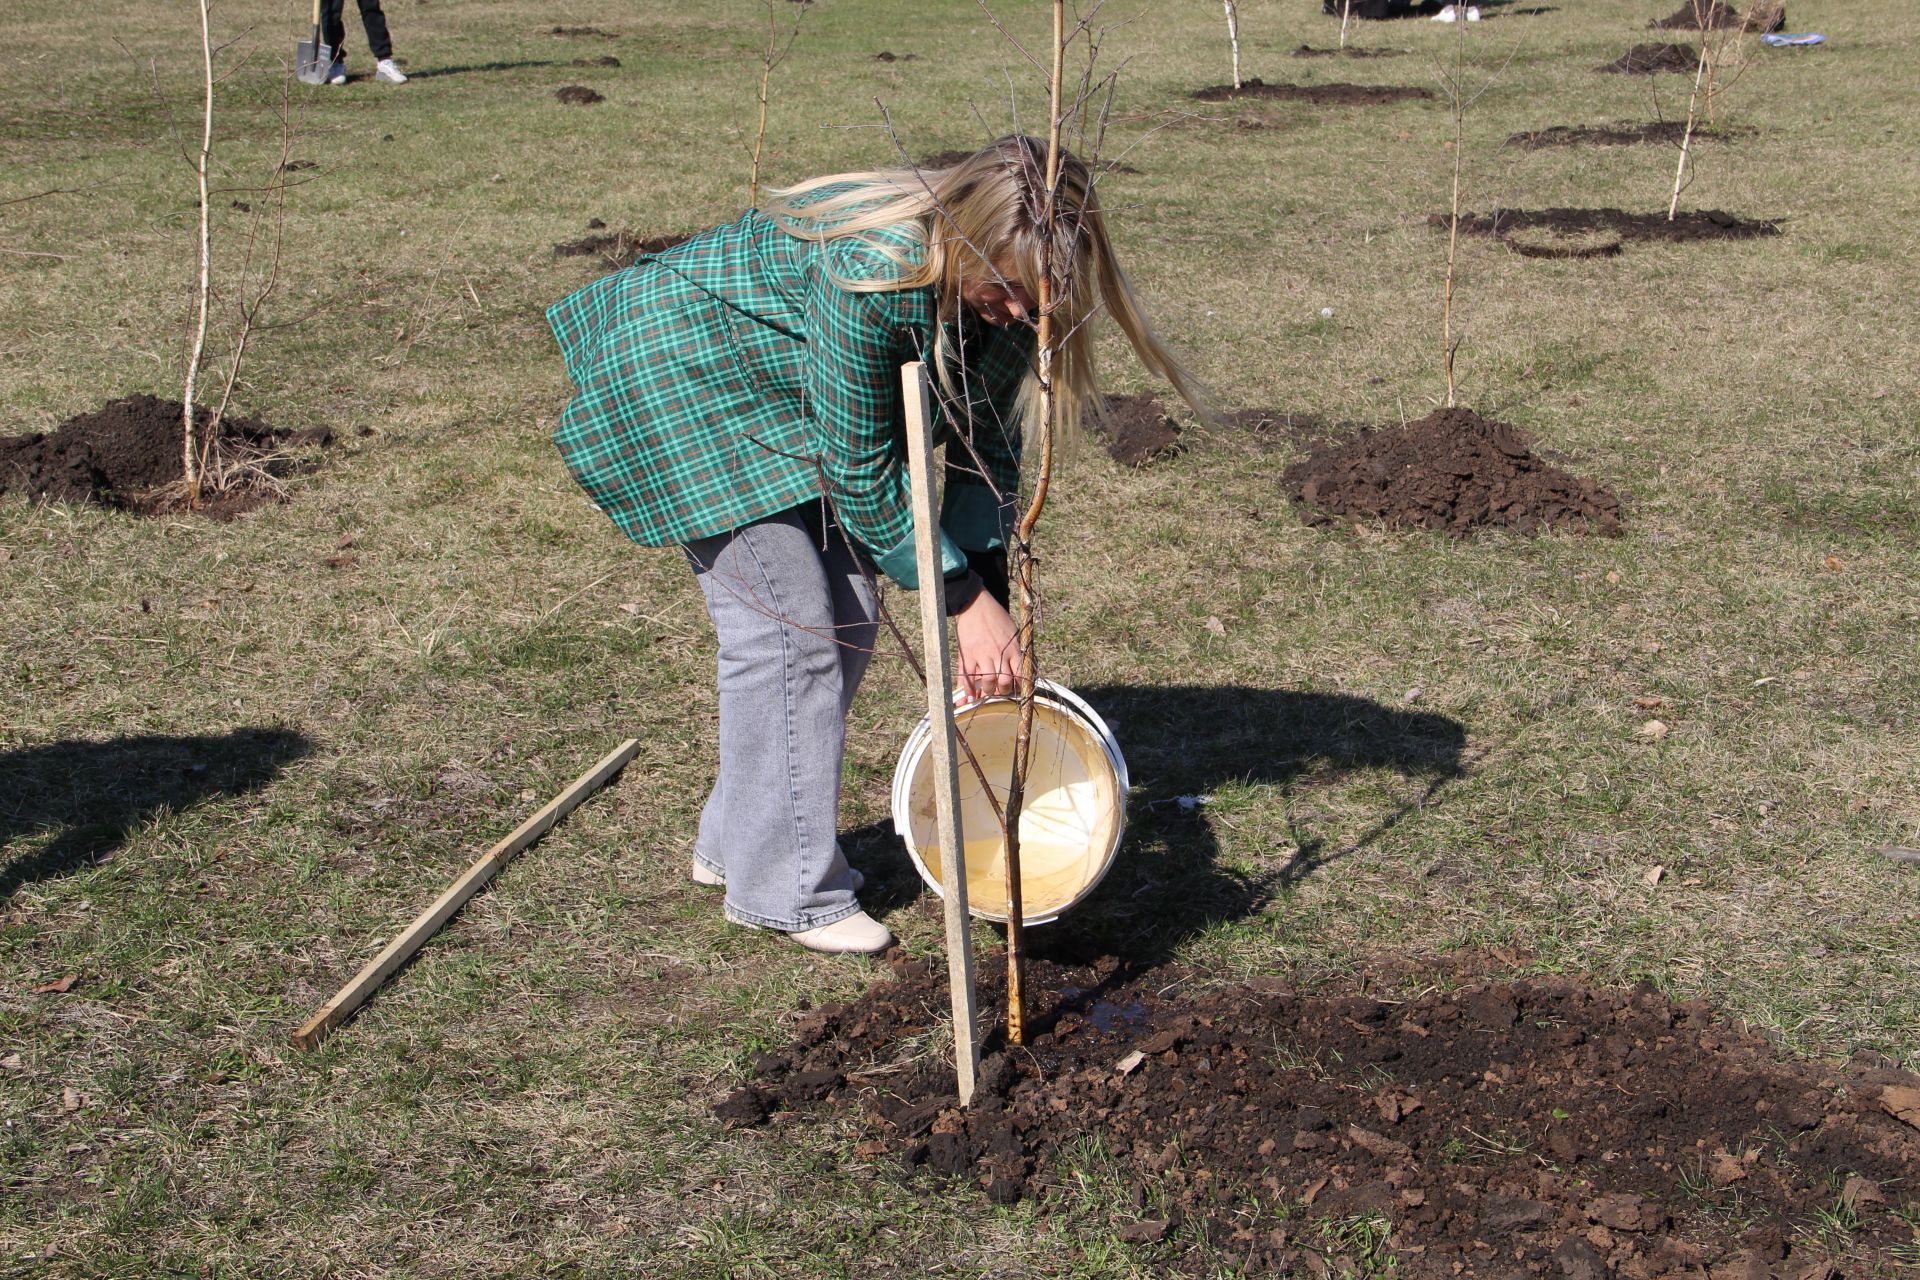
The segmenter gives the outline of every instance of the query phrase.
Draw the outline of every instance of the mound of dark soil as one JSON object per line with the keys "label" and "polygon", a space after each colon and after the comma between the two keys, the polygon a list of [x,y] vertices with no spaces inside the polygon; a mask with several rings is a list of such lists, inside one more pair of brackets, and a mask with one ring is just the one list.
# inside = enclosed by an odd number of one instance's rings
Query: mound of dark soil
{"label": "mound of dark soil", "polygon": [[[155,498],[153,492],[182,478],[182,404],[141,394],[108,403],[99,410],[68,419],[53,431],[0,439],[0,494],[53,502],[86,502],[149,514],[178,507]],[[226,462],[250,463],[272,477],[290,471],[290,461],[277,455],[289,447],[327,445],[332,433],[325,429],[294,433],[230,413],[221,424],[221,455]],[[242,485],[210,500],[205,510],[217,516],[231,516],[263,504],[272,497],[269,486]],[[203,432],[212,412],[203,406],[196,415],[197,427]]]}
{"label": "mound of dark soil", "polygon": [[563,26],[557,25],[551,28],[550,34],[557,37],[580,38],[599,38],[610,39],[617,38],[617,34],[591,26]]}
{"label": "mound of dark soil", "polygon": [[1111,457],[1123,466],[1139,468],[1172,456],[1180,447],[1180,430],[1154,395],[1142,393],[1130,395],[1109,395],[1104,400],[1104,421],[1098,423]]}
{"label": "mound of dark soil", "polygon": [[[775,1112],[833,1109],[860,1117],[907,1173],[972,1182],[997,1202],[1044,1194],[1092,1159],[1122,1184],[1108,1203],[1123,1239],[1143,1244],[1202,1235],[1245,1274],[1377,1274],[1389,1253],[1413,1280],[1517,1276],[1833,1280],[1836,1261],[1878,1271],[1894,1267],[1915,1233],[1900,1217],[1920,1205],[1920,1080],[1863,1058],[1842,1066],[1780,1061],[1769,1045],[1696,1004],[1675,1005],[1649,987],[1613,990],[1562,977],[1497,982],[1459,966],[1409,1000],[1286,991],[1276,983],[1187,994],[1192,972],[1127,969],[1110,958],[1083,969],[1032,963],[1029,1044],[1013,1052],[990,1037],[971,1108],[957,1107],[951,1066],[926,1055],[925,1039],[947,1016],[944,974],[926,961],[897,962],[895,979],[859,999],[805,1014],[785,1050],[754,1055],[755,1080],[722,1100],[715,1112],[732,1127],[761,1123]],[[1004,1020],[1000,983],[980,983],[983,1026]],[[1341,1228],[1366,1217],[1389,1223],[1371,1240]],[[1840,1236],[1819,1228],[1839,1205],[1854,1225]]]}
{"label": "mound of dark soil", "polygon": [[1521,431],[1462,408],[1444,408],[1403,426],[1361,430],[1352,439],[1321,445],[1283,474],[1282,483],[1289,496],[1304,508],[1307,523],[1322,526],[1355,519],[1377,520],[1390,527],[1435,529],[1461,536],[1483,527],[1507,527],[1530,535],[1552,527],[1617,535],[1622,518],[1619,500],[1605,489],[1548,465],[1534,455]]}
{"label": "mound of dark soil", "polygon": [[1613,62],[1597,68],[1599,72],[1626,74],[1653,74],[1667,72],[1693,74],[1697,68],[1699,57],[1698,51],[1690,46],[1667,43],[1644,43],[1634,45],[1628,52]]}
{"label": "mound of dark soil", "polygon": [[556,90],[554,96],[562,103],[572,105],[588,105],[604,102],[605,96],[586,86],[578,85],[567,85]]}
{"label": "mound of dark soil", "polygon": [[1398,49],[1384,48],[1317,48],[1303,43],[1292,51],[1291,56],[1298,58],[1331,57],[1360,58],[1381,58],[1401,56],[1408,51]]}
{"label": "mound of dark soil", "polygon": [[[1637,214],[1614,208],[1575,209],[1558,207],[1539,210],[1502,210],[1490,215],[1462,214],[1459,225],[1463,232],[1504,237],[1521,230],[1540,229],[1567,236],[1591,232],[1608,232],[1630,241],[1671,242],[1754,238],[1780,234],[1778,220],[1744,220],[1719,210],[1685,211],[1670,220],[1663,213]],[[1436,213],[1428,215],[1428,225],[1445,230],[1450,220],[1448,214]]]}
{"label": "mound of dark soil", "polygon": [[1248,79],[1237,89],[1230,85],[1212,86],[1195,91],[1190,95],[1198,101],[1215,102],[1251,99],[1304,101],[1319,105],[1381,105],[1410,100],[1433,99],[1433,91],[1424,88],[1407,86],[1366,86],[1344,83],[1333,83],[1321,85],[1267,84],[1257,77]]}
{"label": "mound of dark soil", "polygon": [[[650,236],[628,229],[585,236],[575,240],[553,244],[554,258],[591,256],[616,269],[628,266],[643,256],[664,252],[691,239],[691,233],[672,233]],[[589,223],[589,228],[604,228],[606,223],[596,218]]]}
{"label": "mound of dark soil", "polygon": [[875,60],[892,63],[918,60],[918,55],[911,53],[897,55],[890,51],[884,50],[872,56]]}
{"label": "mound of dark soil", "polygon": [[[1531,150],[1561,147],[1659,144],[1677,146],[1682,144],[1686,130],[1685,121],[1659,121],[1641,125],[1617,127],[1560,125],[1511,135],[1506,139],[1506,145]],[[1753,134],[1752,128],[1710,128],[1695,126],[1694,139],[1726,140]]]}
{"label": "mound of dark soil", "polygon": [[1686,0],[1677,11],[1668,17],[1649,22],[1649,28],[1659,30],[1715,30],[1739,28],[1749,32],[1767,33],[1781,30],[1785,24],[1784,4],[1776,0],[1763,0],[1743,14],[1719,0]]}
{"label": "mound of dark soil", "polygon": [[594,58],[574,59],[569,65],[576,67],[591,68],[619,68],[622,64],[617,57],[610,55],[606,55]]}

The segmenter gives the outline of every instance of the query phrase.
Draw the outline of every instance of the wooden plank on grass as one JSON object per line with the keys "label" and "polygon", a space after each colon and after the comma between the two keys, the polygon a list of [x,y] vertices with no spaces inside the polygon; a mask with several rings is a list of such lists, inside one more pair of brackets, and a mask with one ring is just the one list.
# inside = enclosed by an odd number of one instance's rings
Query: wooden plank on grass
{"label": "wooden plank on grass", "polygon": [[312,1050],[361,1005],[513,857],[531,845],[590,794],[601,787],[637,754],[639,741],[631,738],[612,751],[536,813],[490,849],[291,1036],[294,1046]]}
{"label": "wooden plank on grass", "polygon": [[962,1106],[971,1103],[980,1061],[964,846],[959,808],[952,673],[945,614],[934,481],[933,439],[928,374],[924,361],[903,364],[902,372],[916,556],[923,629],[923,649],[935,791],[937,832],[940,843],[946,943],[954,1030],[957,1093]]}

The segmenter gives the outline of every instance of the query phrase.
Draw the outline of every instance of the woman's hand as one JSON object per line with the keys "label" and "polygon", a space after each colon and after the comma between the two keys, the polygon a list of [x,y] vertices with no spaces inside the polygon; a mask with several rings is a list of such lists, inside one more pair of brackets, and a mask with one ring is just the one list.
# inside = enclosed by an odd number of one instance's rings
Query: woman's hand
{"label": "woman's hand", "polygon": [[982,589],[954,618],[959,650],[957,688],[970,701],[995,696],[1012,695],[1018,691],[1019,656],[1016,627],[1008,611],[986,591]]}

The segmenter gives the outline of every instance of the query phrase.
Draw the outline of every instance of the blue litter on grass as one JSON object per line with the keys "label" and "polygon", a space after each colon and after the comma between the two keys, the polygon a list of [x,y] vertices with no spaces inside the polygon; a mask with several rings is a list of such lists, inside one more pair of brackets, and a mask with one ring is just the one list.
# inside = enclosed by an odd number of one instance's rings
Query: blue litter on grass
{"label": "blue litter on grass", "polygon": [[1825,37],[1821,33],[1774,33],[1763,35],[1762,39],[1765,44],[1772,47],[1795,46],[1810,46],[1824,43]]}

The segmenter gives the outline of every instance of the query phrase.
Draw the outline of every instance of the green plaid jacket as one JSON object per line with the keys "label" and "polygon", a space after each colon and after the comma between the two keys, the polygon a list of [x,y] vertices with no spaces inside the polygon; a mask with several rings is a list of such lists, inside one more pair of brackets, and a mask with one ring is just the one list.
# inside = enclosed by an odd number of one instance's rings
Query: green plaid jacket
{"label": "green plaid jacket", "polygon": [[[842,525],[882,571],[910,589],[916,584],[899,368],[906,360],[931,359],[936,313],[932,288],[853,293],[833,281],[895,278],[898,265],[852,236],[819,244],[789,235],[755,210],[589,285],[547,311],[576,390],[553,436],[568,468],[594,501],[633,541],[659,547],[715,535],[826,496]],[[941,540],[944,573],[965,569],[964,550],[984,551],[1005,545],[1018,489],[1020,444],[1016,398],[1033,350],[1030,331],[967,323],[949,332],[950,347],[963,355],[953,374],[958,400],[936,393],[937,438],[947,445]],[[904,233],[892,240],[912,255],[919,249]]]}

